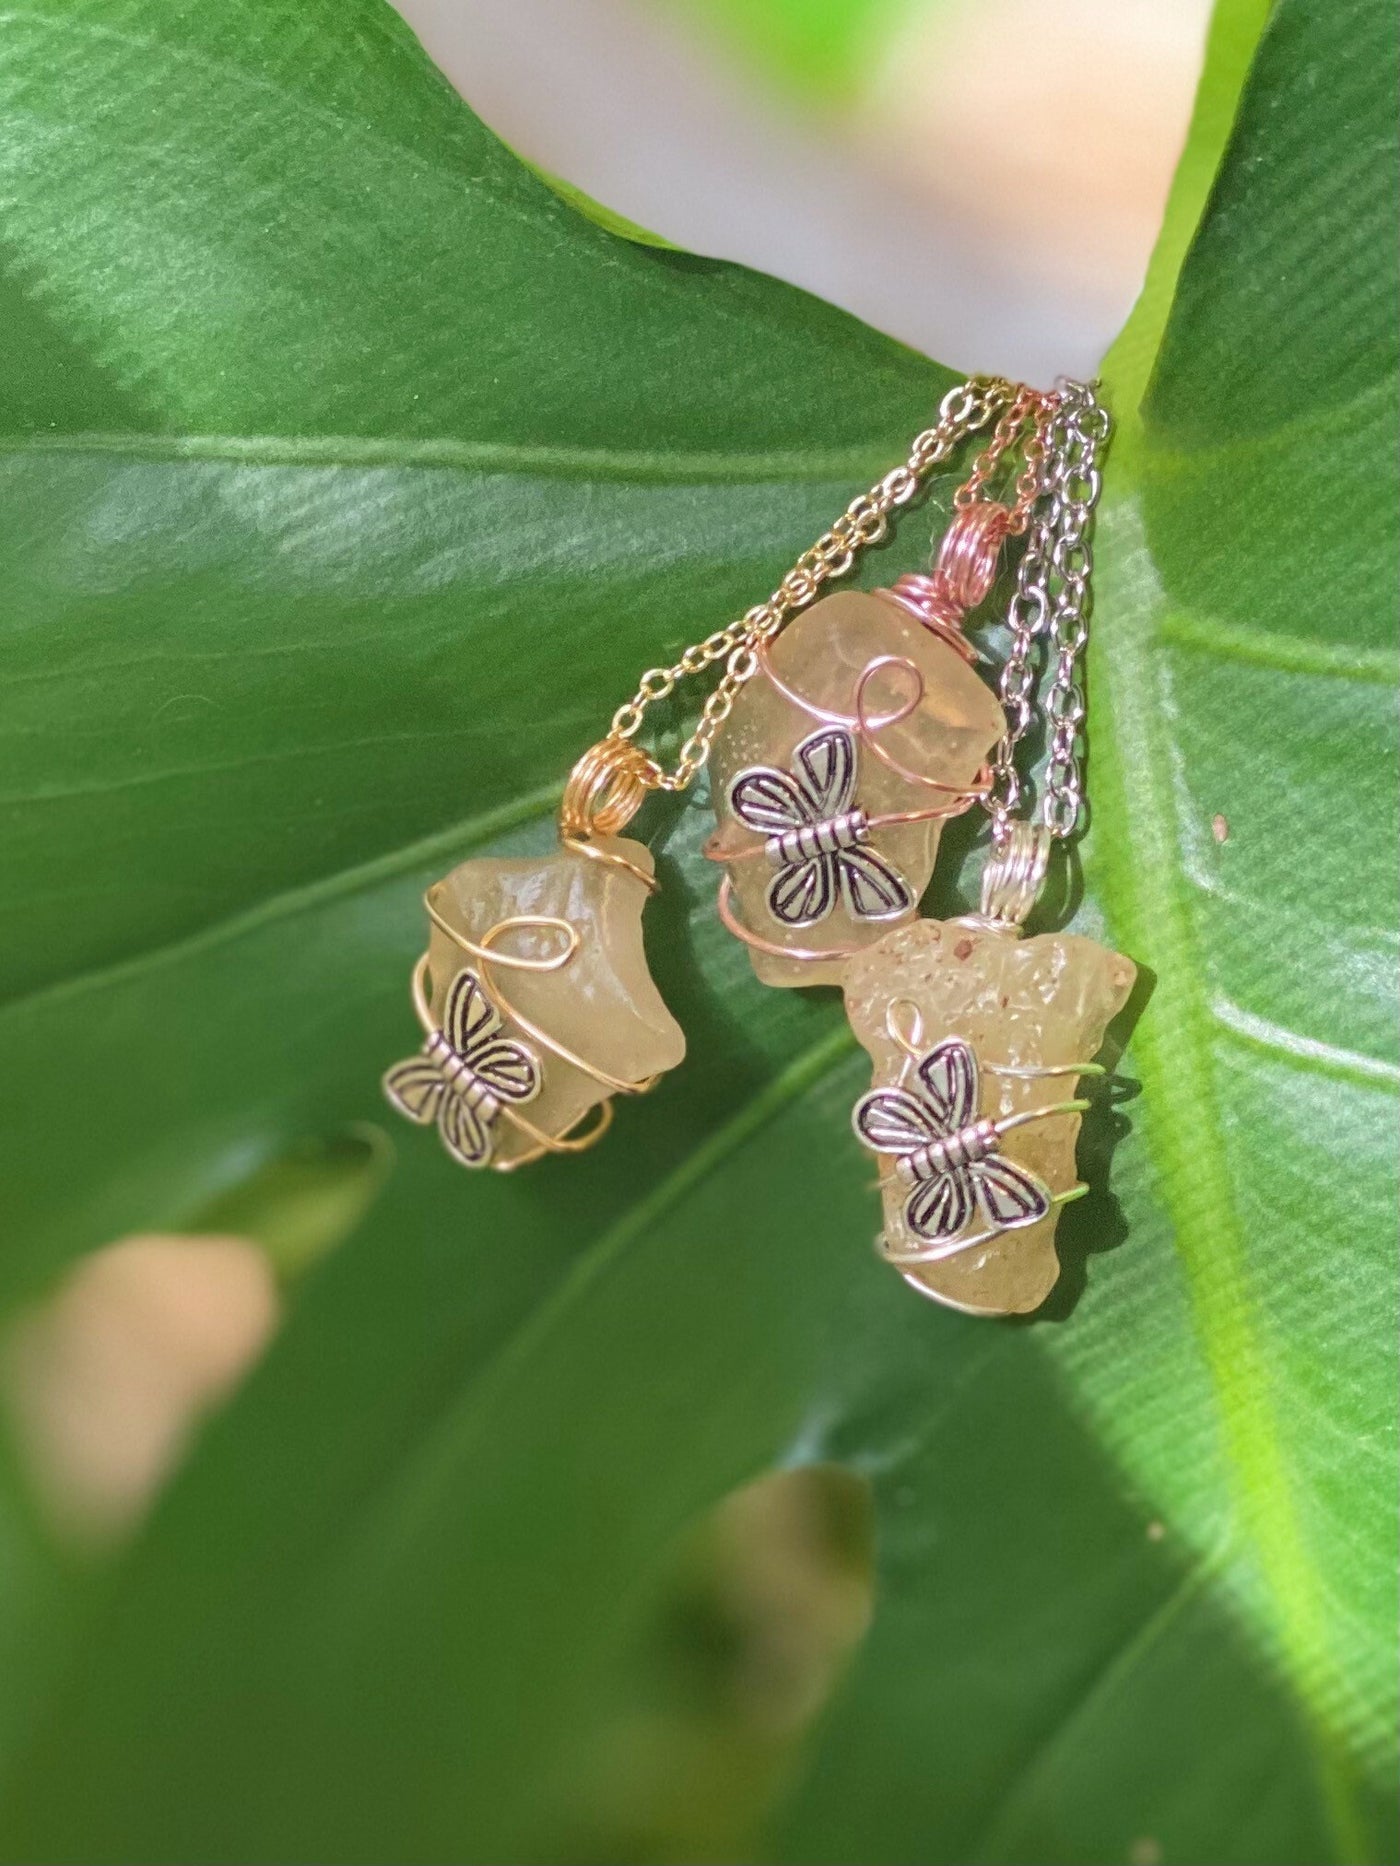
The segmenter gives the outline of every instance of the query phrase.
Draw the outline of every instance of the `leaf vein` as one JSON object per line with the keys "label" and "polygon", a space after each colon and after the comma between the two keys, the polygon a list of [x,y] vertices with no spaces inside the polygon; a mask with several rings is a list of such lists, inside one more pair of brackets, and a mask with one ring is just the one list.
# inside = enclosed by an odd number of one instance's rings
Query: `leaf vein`
{"label": "leaf vein", "polygon": [[315,469],[442,471],[453,470],[505,477],[544,477],[678,485],[801,481],[816,484],[869,478],[888,464],[888,449],[874,444],[835,449],[780,449],[749,453],[666,448],[638,450],[433,437],[328,435],[302,436],[144,435],[136,432],[0,437],[0,458],[113,455],[138,463],[175,461]]}
{"label": "leaf vein", "polygon": [[503,833],[549,816],[559,801],[557,785],[530,792],[506,805],[466,818],[419,840],[355,866],[281,892],[184,937],[111,964],[82,971],[60,980],[14,996],[0,1005],[0,1015],[49,1007],[76,996],[124,985],[149,972],[243,938],[280,920],[315,911],[338,898],[384,883],[444,856],[460,855]]}

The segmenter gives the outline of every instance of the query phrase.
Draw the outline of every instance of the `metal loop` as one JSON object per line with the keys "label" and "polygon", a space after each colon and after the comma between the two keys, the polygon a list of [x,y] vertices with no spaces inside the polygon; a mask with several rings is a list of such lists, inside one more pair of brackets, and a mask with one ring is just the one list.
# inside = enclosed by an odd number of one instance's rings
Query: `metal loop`
{"label": "metal loop", "polygon": [[1011,529],[1012,515],[1006,506],[992,501],[982,501],[957,511],[940,546],[933,579],[943,586],[954,605],[961,611],[972,610],[986,597],[995,580],[1001,549]]}
{"label": "metal loop", "polygon": [[1021,926],[1033,907],[1043,886],[1050,852],[1052,831],[1044,825],[1018,821],[1010,824],[1002,841],[989,856],[982,875],[980,917],[990,924],[998,926]]}
{"label": "metal loop", "polygon": [[597,835],[610,836],[625,828],[640,807],[649,789],[658,788],[662,773],[649,755],[629,740],[612,734],[586,751],[573,768],[565,788],[559,812],[560,835],[567,841],[586,841]]}
{"label": "metal loop", "polygon": [[881,484],[881,494],[894,504],[902,506],[910,502],[918,491],[918,478],[916,473],[907,463],[897,467],[887,474]]}

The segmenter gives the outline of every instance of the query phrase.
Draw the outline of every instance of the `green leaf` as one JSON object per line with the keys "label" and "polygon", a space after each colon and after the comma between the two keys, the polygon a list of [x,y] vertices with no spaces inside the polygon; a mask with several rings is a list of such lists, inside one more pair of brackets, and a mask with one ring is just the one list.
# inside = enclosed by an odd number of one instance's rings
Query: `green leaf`
{"label": "green leaf", "polygon": [[192,1232],[250,1240],[260,1245],[280,1280],[291,1281],[343,1240],[369,1209],[392,1160],[392,1151],[381,1129],[366,1126],[315,1145],[302,1145],[275,1159],[192,1216],[186,1226]]}
{"label": "green leaf", "polygon": [[[1394,1737],[1394,1273],[1387,1218],[1393,1207],[1395,869],[1392,433],[1396,360],[1390,285],[1375,256],[1393,213],[1393,120],[1379,103],[1391,34],[1378,9],[1353,5],[1345,17],[1296,3],[1275,9],[1209,200],[1205,188],[1233,115],[1222,79],[1238,67],[1256,5],[1218,15],[1201,99],[1147,290],[1104,370],[1119,420],[1099,528],[1097,626],[1091,664],[1094,832],[1087,876],[1120,945],[1152,967],[1153,993],[1131,1045],[1143,1092],[1114,1179],[1135,1253],[1155,1234],[1174,1248],[1193,1365],[1181,1365],[1145,1259],[1106,1330],[1133,1332],[1133,1387],[1083,1305],[1055,1356],[1101,1441],[1197,1553],[1157,1616],[1067,1697],[960,1858],[1123,1858],[1125,1831],[1082,1826],[1083,1806],[1113,1807],[1111,1783],[1142,1791],[1144,1730],[1154,1732],[1152,1764],[1175,1779],[1177,1833],[1142,1819],[1170,1857],[1388,1858],[1388,1819],[1366,1785],[1387,1781]],[[910,1583],[882,1665],[878,1634],[832,1729],[789,1837],[794,1858],[848,1858],[857,1836],[839,1812],[907,1704],[892,1686],[903,1653],[947,1629],[921,1578]],[[1236,1783],[1278,1742],[1229,1691],[1210,1597],[1228,1600],[1297,1697],[1323,1813],[1317,1832],[1280,1798],[1273,1835],[1247,1828]],[[911,1791],[904,1840],[880,1857],[911,1857],[927,1801]],[[1175,1672],[1193,1666],[1210,1679],[1207,1706]],[[1187,1751],[1176,1724],[1187,1701],[1197,1722]],[[1203,1838],[1228,1805],[1241,1828]],[[1219,1491],[1198,1463],[1208,1434]],[[1345,60],[1330,51],[1339,24],[1351,36]],[[1133,1186],[1139,1159],[1152,1173],[1151,1191]]]}
{"label": "green leaf", "polygon": [[598,201],[576,185],[536,164],[531,164],[533,170],[561,199],[608,232],[644,244],[667,250],[681,250],[663,236],[649,231],[615,210]]}
{"label": "green leaf", "polygon": [[[795,1860],[1383,1859],[1391,1749],[1393,1276],[1388,1243],[1392,900],[1385,411],[1396,367],[1384,264],[1387,22],[1375,0],[1338,10],[1280,0],[1199,223],[1257,5],[1224,16],[1154,279],[1108,370],[1119,421],[1099,537],[1086,925],[1101,925],[1155,977],[1124,1071],[1143,1091],[1085,1132],[1092,1195],[1064,1219],[1068,1299],[1034,1325],[988,1326],[918,1305],[868,1254],[874,1215],[845,1119],[862,1074],[835,1003],[761,990],[712,919],[699,803],[651,820],[666,890],[647,913],[652,957],[693,1054],[593,1155],[504,1182],[468,1182],[411,1133],[369,1223],[307,1275],[285,1331],[101,1589],[10,1755],[2,1850],[17,1859],[510,1859],[572,1856],[571,1767],[600,1685],[685,1527],[730,1489],[779,1464],[831,1459],[866,1475],[877,1507],[877,1620],[765,1850]],[[178,11],[143,0],[12,10],[4,27],[6,303],[24,362],[3,385],[11,690],[6,864],[7,1300],[123,1227],[178,1222],[295,1145],[375,1116],[377,1075],[411,1034],[404,989],[423,884],[474,847],[545,848],[554,787],[643,668],[746,606],[927,417],[947,374],[771,280],[610,237],[494,144],[376,4],[265,0]],[[867,581],[918,562],[929,521],[914,514]]]}

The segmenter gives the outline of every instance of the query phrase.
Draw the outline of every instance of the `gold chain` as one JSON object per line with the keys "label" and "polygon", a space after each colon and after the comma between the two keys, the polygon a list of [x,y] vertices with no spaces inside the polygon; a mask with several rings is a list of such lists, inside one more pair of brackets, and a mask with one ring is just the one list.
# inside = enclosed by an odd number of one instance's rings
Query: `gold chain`
{"label": "gold chain", "polygon": [[[904,463],[891,470],[867,492],[857,496],[829,530],[800,557],[768,600],[684,651],[672,666],[651,668],[642,675],[635,695],[614,714],[607,738],[587,758],[613,745],[636,785],[675,792],[685,789],[707,762],[716,735],[729,716],[738,693],[756,670],[755,646],[776,635],[792,615],[809,604],[827,581],[846,575],[864,549],[888,536],[890,513],[915,499],[932,468],[947,458],[960,441],[1005,411],[1005,419],[1019,406],[1016,422],[986,470],[990,470],[1029,411],[1014,386],[1003,379],[975,377],[949,391],[940,406],[938,423],[917,436]],[[680,681],[722,661],[725,673],[705,701],[698,726],[682,746],[674,769],[669,770],[630,742],[642,726],[648,707],[672,694]]]}

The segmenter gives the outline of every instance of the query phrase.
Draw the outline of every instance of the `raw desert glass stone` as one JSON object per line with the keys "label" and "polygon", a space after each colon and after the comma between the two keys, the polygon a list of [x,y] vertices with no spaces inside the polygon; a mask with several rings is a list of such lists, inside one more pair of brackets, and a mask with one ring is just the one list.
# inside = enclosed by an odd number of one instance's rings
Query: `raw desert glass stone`
{"label": "raw desert glass stone", "polygon": [[[571,1130],[611,1092],[591,1075],[556,1056],[520,1026],[523,1017],[568,1050],[613,1078],[637,1084],[677,1066],[685,1054],[685,1036],[663,1002],[646,966],[641,917],[650,893],[641,880],[619,865],[563,848],[542,858],[476,858],[457,867],[440,884],[433,901],[448,923],[478,944],[501,922],[525,916],[569,921],[580,937],[579,948],[567,964],[554,971],[534,972],[472,960],[435,926],[429,942],[430,1004],[439,1018],[450,979],[466,965],[474,969],[503,1015],[506,1031],[537,1054],[543,1078],[540,1093],[520,1111],[539,1130],[557,1139]],[[519,927],[502,935],[497,949],[512,956],[545,959],[564,951],[566,940],[558,929]],[[494,1159],[505,1163],[530,1151],[533,1144],[502,1112],[496,1123]],[[598,838],[598,852],[618,854],[648,875],[655,869],[649,849],[628,838]]]}
{"label": "raw desert glass stone", "polygon": [[[919,921],[894,930],[850,962],[845,981],[846,1008],[853,1030],[874,1062],[873,1086],[893,1086],[907,1060],[886,1025],[890,1004],[916,1005],[921,1018],[925,1051],[946,1037],[969,1043],[981,1064],[979,1116],[995,1118],[1074,1098],[1074,1075],[1020,1081],[992,1073],[985,1065],[1038,1066],[1092,1061],[1108,1025],[1128,999],[1135,977],[1133,962],[1079,935],[1056,933],[1025,937],[1014,927],[988,927],[972,921]],[[1025,1313],[1040,1307],[1060,1274],[1054,1239],[1058,1207],[1036,1224],[1008,1231],[942,1262],[900,1267],[914,1287],[948,1305],[977,1314]],[[1002,1137],[1001,1152],[1039,1177],[1052,1193],[1063,1193],[1076,1183],[1075,1151],[1080,1115],[1063,1113],[1017,1128]],[[896,1181],[883,1190],[886,1241],[895,1250],[919,1247],[902,1222],[905,1188]],[[881,1155],[881,1178],[893,1177],[893,1161]]]}
{"label": "raw desert glass stone", "polygon": [[[888,655],[912,663],[923,683],[922,699],[910,716],[880,732],[880,744],[902,765],[958,792],[973,784],[991,748],[1004,732],[1004,716],[994,695],[961,653],[888,594],[847,591],[824,598],[789,624],[769,649],[772,666],[783,683],[817,707],[852,716],[858,680],[871,662]],[[729,787],[737,774],[756,765],[792,770],[794,749],[822,723],[786,696],[759,671],[742,689],[712,755],[713,792],[720,828],[716,852],[751,847],[760,840],[729,808]],[[815,925],[788,929],[774,919],[765,897],[775,869],[761,857],[729,864],[737,916],[748,929],[785,948],[834,953],[832,959],[806,962],[749,950],[755,972],[764,984],[795,987],[841,982],[841,950],[872,944],[888,933],[891,922],[855,918],[840,897],[828,916]],[[884,766],[859,743],[855,805],[872,817],[955,803],[955,796],[926,790]],[[915,907],[932,874],[942,823],[938,818],[875,830],[870,843],[908,882]],[[867,712],[894,712],[913,689],[913,677],[892,667],[873,677],[867,690]]]}

